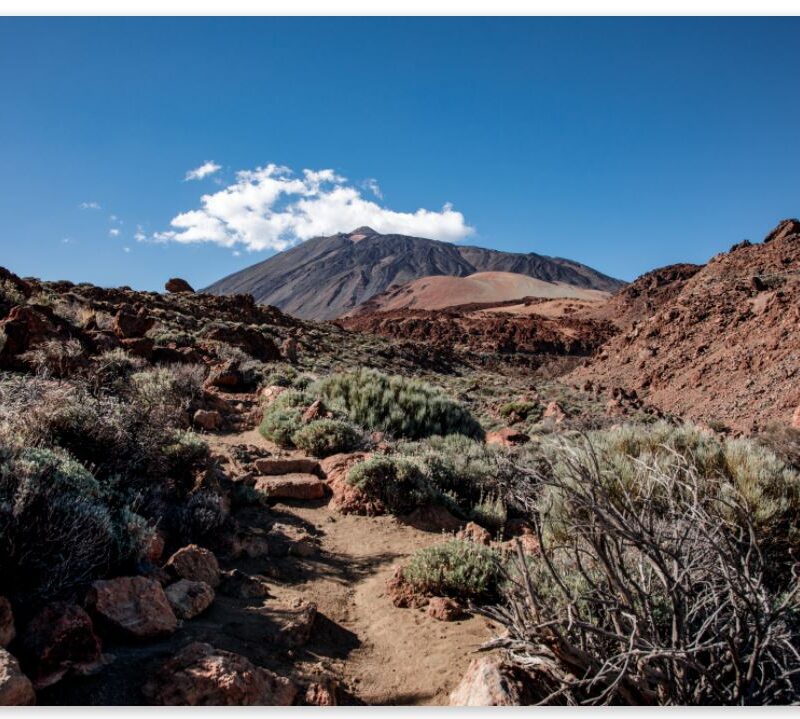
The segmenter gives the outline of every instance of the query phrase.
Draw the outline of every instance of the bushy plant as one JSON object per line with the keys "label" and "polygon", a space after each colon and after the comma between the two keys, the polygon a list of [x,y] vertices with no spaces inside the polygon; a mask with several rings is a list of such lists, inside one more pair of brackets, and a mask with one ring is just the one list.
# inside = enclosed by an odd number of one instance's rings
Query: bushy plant
{"label": "bushy plant", "polygon": [[76,371],[84,358],[84,350],[80,342],[74,338],[66,340],[48,340],[38,345],[33,349],[24,353],[23,358],[33,367],[37,374],[44,377],[66,378]]}
{"label": "bushy plant", "polygon": [[472,507],[471,514],[471,519],[478,524],[496,533],[502,531],[506,523],[508,516],[507,508],[501,498],[493,494],[488,494]]}
{"label": "bushy plant", "polygon": [[416,591],[425,594],[483,600],[489,599],[495,594],[500,574],[500,556],[490,548],[474,542],[458,539],[452,539],[447,541],[416,551],[402,569],[402,576]]}
{"label": "bushy plant", "polygon": [[348,473],[347,482],[361,490],[370,497],[380,500],[387,510],[396,514],[405,514],[436,499],[436,495],[426,479],[418,463],[402,457],[377,455],[353,466]]}
{"label": "bushy plant", "polygon": [[265,410],[259,429],[261,435],[282,447],[288,448],[293,446],[293,435],[303,427],[302,416],[304,410],[311,402],[310,398],[302,392],[294,390],[287,390],[279,395]]}
{"label": "bushy plant", "polygon": [[316,457],[325,457],[340,452],[350,451],[359,445],[361,438],[359,431],[349,422],[333,419],[319,419],[306,424],[292,434],[292,442],[297,447]]}
{"label": "bushy plant", "polygon": [[467,409],[432,386],[421,381],[400,376],[390,376],[371,369],[362,369],[356,372],[335,374],[317,381],[310,389],[313,394],[321,396],[330,407],[341,410],[350,420],[366,429],[384,431],[393,436],[414,439],[435,435],[462,434],[470,437],[483,438],[483,430]]}
{"label": "bushy plant", "polygon": [[528,419],[532,421],[538,421],[541,417],[544,411],[540,404],[536,402],[526,401],[511,401],[500,406],[498,413],[501,417],[508,418],[514,415],[523,420]]}

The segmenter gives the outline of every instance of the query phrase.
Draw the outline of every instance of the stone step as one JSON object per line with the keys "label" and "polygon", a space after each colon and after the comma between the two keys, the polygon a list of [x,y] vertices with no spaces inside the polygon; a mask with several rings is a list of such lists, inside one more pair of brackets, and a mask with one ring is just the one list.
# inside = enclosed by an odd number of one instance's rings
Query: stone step
{"label": "stone step", "polygon": [[321,477],[323,474],[319,461],[306,457],[299,458],[259,458],[255,460],[255,467],[259,474],[269,476],[293,474],[312,474]]}
{"label": "stone step", "polygon": [[306,500],[323,498],[326,484],[315,475],[306,473],[288,473],[280,475],[255,477],[254,488],[270,498],[281,499],[293,499]]}

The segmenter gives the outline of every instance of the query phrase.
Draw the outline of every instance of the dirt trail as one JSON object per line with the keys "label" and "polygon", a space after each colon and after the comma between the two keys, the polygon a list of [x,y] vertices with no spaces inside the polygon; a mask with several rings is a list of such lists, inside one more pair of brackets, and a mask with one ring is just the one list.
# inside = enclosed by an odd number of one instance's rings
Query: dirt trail
{"label": "dirt trail", "polygon": [[[283,605],[298,597],[316,602],[319,613],[314,633],[302,652],[303,661],[311,667],[317,663],[332,671],[357,698],[368,704],[447,704],[449,694],[463,675],[477,648],[491,636],[491,627],[483,617],[474,616],[457,622],[443,622],[429,617],[423,609],[397,609],[385,594],[385,587],[396,566],[417,549],[440,541],[441,534],[418,529],[389,516],[367,517],[340,514],[328,508],[325,500],[314,503],[306,502],[278,503],[272,509],[286,525],[300,526],[319,540],[320,551],[317,556],[305,559],[291,558],[293,566],[286,580],[270,582],[271,598],[265,602],[265,608]],[[228,444],[250,444],[267,449],[274,454],[300,454],[282,452],[254,431],[216,438],[218,448]]]}

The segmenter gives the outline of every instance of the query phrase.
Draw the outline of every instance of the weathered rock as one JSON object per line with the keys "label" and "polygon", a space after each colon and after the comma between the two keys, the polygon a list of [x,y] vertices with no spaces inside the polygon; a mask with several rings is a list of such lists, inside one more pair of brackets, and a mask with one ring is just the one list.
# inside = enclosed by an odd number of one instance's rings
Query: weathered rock
{"label": "weathered rock", "polygon": [[456,517],[443,506],[436,504],[429,504],[418,508],[403,518],[403,522],[424,531],[435,532],[454,532],[459,530],[465,523]]}
{"label": "weathered rock", "polygon": [[165,290],[169,293],[194,293],[195,291],[187,281],[181,278],[170,278],[165,284]]}
{"label": "weathered rock", "polygon": [[238,569],[234,569],[223,573],[222,583],[219,588],[219,592],[227,596],[244,599],[257,598],[263,598],[269,596],[269,589],[267,584],[262,577],[249,575]]}
{"label": "weathered rock", "polygon": [[387,595],[395,606],[399,608],[418,608],[425,607],[428,603],[429,599],[428,597],[417,593],[410,583],[404,578],[402,571],[402,567],[397,567],[394,572],[392,577],[387,581],[386,590]]}
{"label": "weathered rock", "polygon": [[427,612],[429,616],[441,621],[452,621],[465,617],[465,612],[462,606],[453,599],[444,597],[431,597],[428,603]]}
{"label": "weathered rock", "polygon": [[172,634],[177,628],[178,622],[161,585],[155,580],[137,576],[138,577],[122,577],[109,580],[100,580],[93,583],[87,596],[87,607],[109,631],[129,639],[144,640]]}
{"label": "weathered rock", "polygon": [[317,613],[317,604],[298,598],[294,602],[281,611],[281,618],[278,625],[277,641],[284,646],[293,647],[303,646],[310,639]]}
{"label": "weathered rock", "polygon": [[361,452],[338,454],[325,458],[320,464],[328,485],[332,493],[331,506],[345,514],[357,514],[370,516],[383,514],[386,510],[379,500],[370,498],[363,492],[347,482],[347,475],[351,467],[369,458],[369,454]]}
{"label": "weathered rock", "polygon": [[32,676],[37,689],[58,682],[70,669],[84,674],[102,665],[101,643],[95,633],[92,620],[84,609],[74,604],[59,602],[48,605],[28,623],[20,639],[24,659],[33,669]]}
{"label": "weathered rock", "polygon": [[32,683],[22,672],[16,659],[6,650],[0,647],[0,706],[27,706],[36,704],[36,698]]}
{"label": "weathered rock", "polygon": [[0,322],[0,329],[6,340],[0,348],[0,368],[23,369],[25,365],[20,355],[48,340],[53,339],[64,341],[74,336],[80,339],[80,334],[63,319],[54,314],[52,308],[40,305],[18,305],[11,308],[6,318]]}
{"label": "weathered rock", "polygon": [[153,358],[154,344],[154,340],[147,337],[141,337],[137,338],[126,338],[119,341],[123,349],[133,356],[142,358],[149,361]]}
{"label": "weathered rock", "polygon": [[292,705],[297,692],[295,685],[288,679],[251,663],[246,657],[216,648],[208,644],[196,642],[185,647],[162,666],[143,687],[143,693],[151,704],[170,706],[233,706]]}
{"label": "weathered rock", "polygon": [[313,421],[325,418],[331,414],[327,409],[321,399],[316,399],[304,412],[301,418],[302,423],[309,423]]}
{"label": "weathered rock", "polygon": [[795,234],[800,234],[800,222],[796,219],[787,219],[780,222],[764,239],[764,243],[779,241]]}
{"label": "weathered rock", "polygon": [[168,571],[178,578],[204,582],[214,588],[220,584],[220,570],[218,562],[214,554],[208,550],[192,544],[178,550],[166,562],[165,567]]}
{"label": "weathered rock", "polygon": [[147,311],[143,308],[135,313],[121,308],[115,316],[112,324],[112,328],[115,334],[121,339],[142,338],[152,328],[155,323],[155,318],[147,315]]}
{"label": "weathered rock", "polygon": [[239,347],[256,359],[263,362],[276,361],[282,359],[281,354],[274,340],[254,328],[241,325],[223,325],[219,324],[209,329],[204,335],[207,339],[221,342]]}
{"label": "weathered rock", "polygon": [[506,427],[496,431],[488,432],[486,436],[486,444],[492,445],[509,446],[515,446],[527,443],[530,439],[528,435],[508,427]]}
{"label": "weathered rock", "polygon": [[152,563],[156,563],[161,560],[165,547],[165,539],[163,534],[159,531],[155,531],[151,535],[144,552],[145,558]]}
{"label": "weathered rock", "polygon": [[549,420],[556,424],[561,424],[567,418],[567,414],[557,401],[551,401],[547,406],[542,416],[543,420]]}
{"label": "weathered rock", "polygon": [[239,363],[235,360],[229,360],[211,370],[205,384],[210,387],[216,387],[228,390],[235,390],[242,389],[245,383],[243,375],[239,368]]}
{"label": "weathered rock", "polygon": [[305,705],[318,706],[338,706],[337,693],[338,686],[335,680],[331,678],[323,678],[312,682],[307,686],[304,698]]}
{"label": "weathered rock", "polygon": [[221,414],[215,410],[209,410],[197,409],[193,416],[193,424],[202,429],[208,431],[213,431],[218,429],[222,426],[223,420]]}
{"label": "weathered rock", "polygon": [[270,498],[279,499],[288,499],[307,500],[323,498],[326,484],[314,475],[308,474],[293,473],[277,476],[257,477],[254,485],[255,489]]}
{"label": "weathered rock", "polygon": [[7,647],[16,636],[16,632],[13,613],[11,605],[9,601],[6,597],[0,596],[0,647]]}
{"label": "weathered rock", "polygon": [[450,706],[519,706],[525,704],[526,694],[524,683],[520,677],[520,673],[508,664],[497,657],[485,656],[472,661],[460,683],[450,694]]}
{"label": "weathered rock", "polygon": [[259,458],[255,460],[254,465],[259,474],[269,476],[291,474],[297,473],[321,475],[323,474],[319,460],[304,457],[302,458]]}
{"label": "weathered rock", "polygon": [[460,531],[459,531],[457,536],[462,539],[470,541],[487,546],[491,545],[491,535],[487,530],[474,522],[470,522]]}
{"label": "weathered rock", "polygon": [[264,388],[261,392],[262,401],[265,406],[269,406],[279,396],[289,388],[278,385],[271,385]]}
{"label": "weathered rock", "polygon": [[793,428],[800,429],[800,405],[795,410],[792,419],[791,425]]}
{"label": "weathered rock", "polygon": [[293,337],[289,337],[281,344],[281,351],[284,357],[291,363],[297,363],[298,359],[298,341]]}
{"label": "weathered rock", "polygon": [[186,579],[182,579],[166,587],[165,593],[170,604],[177,617],[181,619],[190,619],[202,613],[213,603],[215,596],[214,591],[210,585],[202,581],[194,581]]}

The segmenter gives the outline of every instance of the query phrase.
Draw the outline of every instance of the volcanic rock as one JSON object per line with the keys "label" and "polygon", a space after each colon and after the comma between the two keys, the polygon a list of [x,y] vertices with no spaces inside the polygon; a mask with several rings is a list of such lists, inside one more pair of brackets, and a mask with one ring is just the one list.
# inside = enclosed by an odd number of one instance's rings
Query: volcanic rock
{"label": "volcanic rock", "polygon": [[186,620],[194,617],[202,613],[213,603],[215,596],[214,590],[205,582],[182,579],[166,587],[165,592],[170,605],[178,618]]}
{"label": "volcanic rock", "polygon": [[325,485],[317,476],[309,474],[291,473],[278,476],[257,477],[255,481],[255,489],[271,499],[286,499],[305,500],[318,499],[324,497]]}
{"label": "volcanic rock", "polygon": [[139,576],[97,581],[93,583],[87,596],[87,605],[92,613],[112,632],[129,639],[144,640],[170,635],[177,629],[178,622],[161,585],[157,581]]}
{"label": "volcanic rock", "polygon": [[193,544],[179,549],[167,560],[165,567],[172,575],[178,578],[204,582],[214,588],[218,586],[221,578],[219,564],[214,554],[210,551]]}
{"label": "volcanic rock", "polygon": [[195,292],[191,285],[183,279],[179,278],[170,278],[165,284],[165,290],[169,293],[193,293]]}
{"label": "volcanic rock", "polygon": [[432,597],[429,601],[427,609],[428,615],[440,621],[454,621],[462,618],[466,615],[462,606],[453,599],[445,597]]}
{"label": "volcanic rock", "polygon": [[450,694],[450,706],[518,706],[526,704],[526,693],[525,680],[521,677],[521,673],[499,658],[491,656],[483,656],[472,661],[460,683]]}
{"label": "volcanic rock", "polygon": [[17,661],[7,650],[0,648],[0,706],[27,706],[36,704],[36,698],[32,683],[22,672]]}

